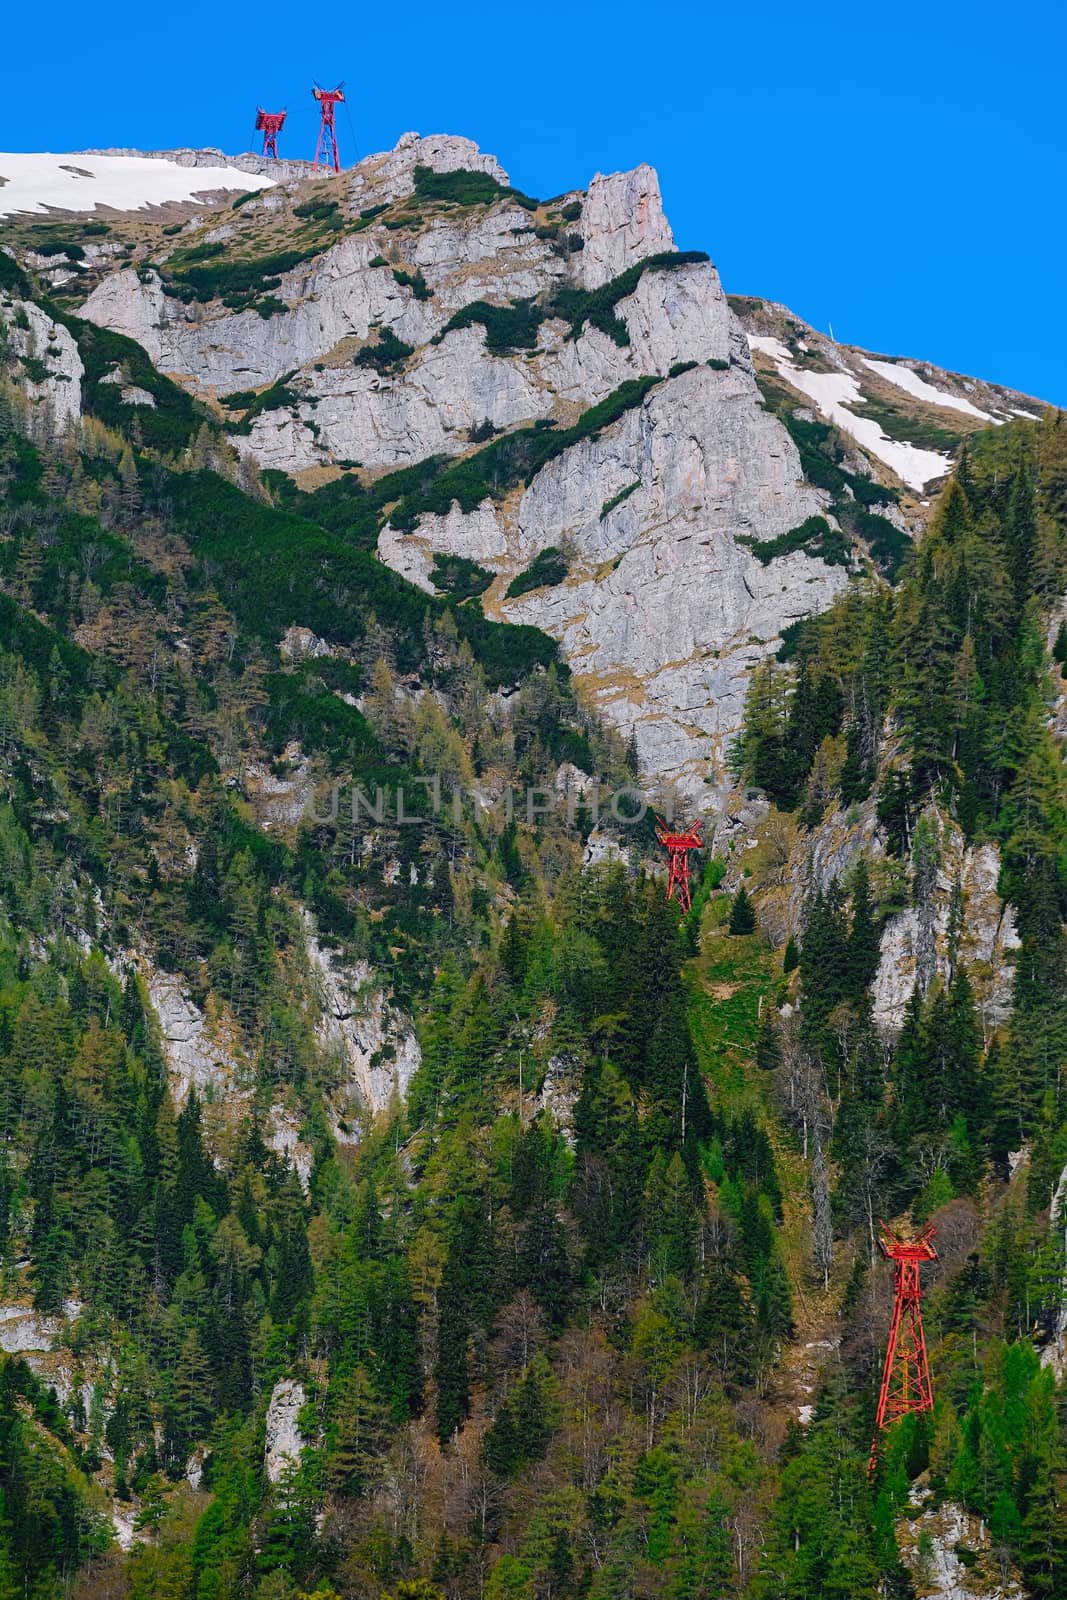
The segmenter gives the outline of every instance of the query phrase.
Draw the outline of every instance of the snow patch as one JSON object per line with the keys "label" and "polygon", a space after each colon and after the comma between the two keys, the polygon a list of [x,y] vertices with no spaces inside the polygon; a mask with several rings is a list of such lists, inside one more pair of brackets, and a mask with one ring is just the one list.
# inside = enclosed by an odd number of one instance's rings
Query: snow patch
{"label": "snow patch", "polygon": [[861,356],[864,365],[891,384],[928,403],[953,409],[981,420],[998,424],[1001,420],[964,399],[939,389],[923,380],[911,367]]}
{"label": "snow patch", "polygon": [[822,414],[888,467],[910,487],[921,490],[926,483],[945,476],[951,465],[949,456],[888,439],[876,421],[856,416],[848,407],[863,404],[865,399],[854,375],[836,372],[824,373],[797,368],[793,365],[791,352],[777,338],[749,335],[749,346],[771,357],[779,373],[789,385],[811,398]]}
{"label": "snow patch", "polygon": [[0,153],[0,216],[56,209],[85,214],[101,206],[124,212],[174,202],[187,202],[213,190],[250,191],[274,186],[272,179],[227,166],[182,167],[168,160],[143,156],[107,156],[78,153]]}
{"label": "snow patch", "polygon": [[779,340],[771,336],[760,336],[748,334],[747,338],[750,349],[756,350],[767,355],[777,362],[792,363],[792,352]]}

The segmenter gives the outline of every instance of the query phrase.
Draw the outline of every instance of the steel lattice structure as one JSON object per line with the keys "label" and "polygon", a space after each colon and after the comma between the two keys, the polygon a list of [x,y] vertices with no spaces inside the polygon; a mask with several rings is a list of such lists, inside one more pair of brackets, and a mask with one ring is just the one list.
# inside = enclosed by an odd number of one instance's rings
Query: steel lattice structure
{"label": "steel lattice structure", "polygon": [[278,158],[277,137],[285,122],[287,114],[286,109],[279,113],[268,113],[260,107],[257,111],[255,126],[256,130],[264,132],[263,155]]}
{"label": "steel lattice structure", "polygon": [[932,1243],[933,1227],[928,1225],[914,1241],[902,1240],[879,1218],[881,1254],[895,1263],[895,1301],[883,1372],[870,1459],[870,1469],[873,1473],[881,1431],[904,1415],[929,1411],[933,1406],[933,1393],[921,1313],[920,1267],[923,1263],[939,1259]]}
{"label": "steel lattice structure", "polygon": [[688,856],[690,851],[703,848],[702,830],[703,822],[698,819],[681,832],[672,832],[666,822],[657,815],[656,820],[656,831],[658,840],[668,851],[669,870],[667,900],[675,899],[683,913],[689,912],[691,904]]}
{"label": "steel lattice structure", "polygon": [[335,132],[335,108],[337,103],[345,101],[343,81],[332,91],[323,90],[317,83],[312,90],[313,98],[320,104],[321,116],[319,135],[313,164],[318,166],[321,154],[325,155],[326,166],[332,165],[335,172],[340,170],[338,151]]}

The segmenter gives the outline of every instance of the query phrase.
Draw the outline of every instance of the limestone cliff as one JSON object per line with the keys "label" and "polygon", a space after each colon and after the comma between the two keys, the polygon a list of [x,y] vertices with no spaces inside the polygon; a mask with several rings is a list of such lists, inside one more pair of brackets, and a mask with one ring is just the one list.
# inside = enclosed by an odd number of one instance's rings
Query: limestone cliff
{"label": "limestone cliff", "polygon": [[[792,622],[824,607],[868,558],[858,534],[830,560],[807,545],[763,559],[757,547],[823,515],[836,530],[842,505],[808,481],[789,430],[790,415],[827,418],[851,451],[844,466],[869,482],[862,503],[909,534],[922,525],[921,493],[948,469],[953,439],[1023,409],[1009,392],[845,350],[800,324],[784,307],[726,298],[712,262],[677,253],[653,169],[594,176],[588,189],[537,202],[513,187],[498,160],[462,137],[411,133],[337,177],[310,174],[305,164],[239,159],[260,191],[231,200],[200,195],[184,223],[136,223],[117,262],[121,225],[64,255],[53,240],[38,263],[83,318],[136,339],[160,368],[219,411],[242,455],[311,487],[345,472],[366,483],[395,468],[478,456],[479,444],[502,434],[573,429],[573,442],[518,479],[381,526],[379,558],[430,592],[436,555],[474,560],[493,580],[481,600],[489,615],[539,626],[556,638],[591,700],[636,744],[646,777],[674,784],[687,803],[716,809],[729,785],[724,756],[738,729],[749,672]],[[65,420],[77,416],[80,372],[70,337],[34,309],[30,328],[13,336],[43,353],[27,366],[27,392]],[[218,152],[176,151],[166,158],[175,165],[220,170]],[[637,379],[643,387],[601,427],[587,420]],[[127,383],[121,397],[132,407],[151,399]],[[543,551],[554,553],[549,570],[524,575]],[[139,161],[131,152],[108,152],[109,161]]]}
{"label": "limestone cliff", "polygon": [[[633,379],[661,380],[610,426],[573,444],[514,492],[463,511],[422,515],[411,533],[386,523],[378,546],[381,559],[428,590],[434,554],[457,554],[484,564],[496,578],[483,603],[491,614],[540,626],[562,642],[568,660],[602,710],[637,741],[644,771],[674,782],[693,802],[711,803],[726,781],[723,755],[739,724],[747,673],[789,622],[825,606],[849,575],[802,551],[763,565],[750,545],[779,536],[825,509],[826,495],[806,483],[787,429],[762,405],[745,340],[710,261],[677,258],[653,169],[594,177],[588,191],[541,205],[511,189],[502,167],[464,139],[410,135],[337,181],[306,190],[286,179],[218,224],[96,283],[80,314],[136,338],[158,365],[207,399],[237,397],[248,414],[234,441],[261,465],[300,475],[357,463],[365,475],[438,456],[466,455],[475,437],[539,424],[564,428]],[[175,291],[183,260],[230,259],[300,238],[300,213],[319,201],[345,219],[340,237],[271,278],[269,314]],[[569,576],[508,600],[508,585],[545,549],[562,550]],[[524,333],[493,330],[492,309],[512,315],[524,306],[532,319]],[[481,183],[478,203],[438,180],[449,175]],[[373,359],[384,339],[399,358]]]}

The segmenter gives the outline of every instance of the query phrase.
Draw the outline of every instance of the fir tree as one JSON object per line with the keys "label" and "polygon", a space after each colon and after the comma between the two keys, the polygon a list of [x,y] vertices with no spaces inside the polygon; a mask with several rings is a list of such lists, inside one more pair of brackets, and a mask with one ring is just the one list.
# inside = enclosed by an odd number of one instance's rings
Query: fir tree
{"label": "fir tree", "polygon": [[744,885],[740,884],[732,899],[729,920],[729,931],[731,935],[746,935],[755,932],[756,920],[755,912]]}

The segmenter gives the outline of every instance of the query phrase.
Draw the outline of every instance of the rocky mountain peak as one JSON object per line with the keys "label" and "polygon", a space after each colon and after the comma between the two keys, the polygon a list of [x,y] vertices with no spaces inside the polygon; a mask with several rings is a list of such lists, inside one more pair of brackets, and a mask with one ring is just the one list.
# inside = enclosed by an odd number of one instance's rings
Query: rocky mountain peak
{"label": "rocky mountain peak", "polygon": [[403,134],[392,151],[364,157],[351,172],[350,193],[353,200],[365,205],[370,200],[387,203],[412,193],[415,186],[415,169],[420,166],[441,173],[464,171],[485,173],[503,187],[509,184],[509,177],[494,155],[484,154],[473,140],[460,136],[437,134],[425,136],[410,130]]}
{"label": "rocky mountain peak", "polygon": [[590,184],[583,210],[582,229],[585,245],[582,255],[581,272],[583,286],[588,289],[598,288],[640,260],[675,248],[672,231],[663,210],[658,176],[651,166],[643,164],[630,171],[605,175],[597,173]]}
{"label": "rocky mountain peak", "polygon": [[[702,252],[678,253],[653,167],[593,176],[589,186],[542,202],[511,186],[504,167],[467,137],[409,132],[390,151],[367,156],[342,177],[271,167],[278,181],[258,194],[200,207],[183,223],[144,227],[123,251],[118,228],[65,256],[51,239],[29,258],[87,321],[137,340],[155,365],[215,410],[241,455],[314,491],[340,476],[356,497],[396,470],[425,464],[422,487],[382,497],[374,548],[380,560],[429,593],[441,593],[442,574],[466,562],[486,615],[551,633],[599,709],[637,744],[643,770],[699,802],[729,787],[727,752],[739,729],[749,674],[794,622],[825,606],[849,578],[874,564],[889,572],[924,514],[920,499],[946,472],[967,429],[1009,416],[1019,397],[865,356],[803,326],[786,308],[748,299],[728,304],[715,268]],[[140,394],[118,374],[108,378],[132,407]]]}

